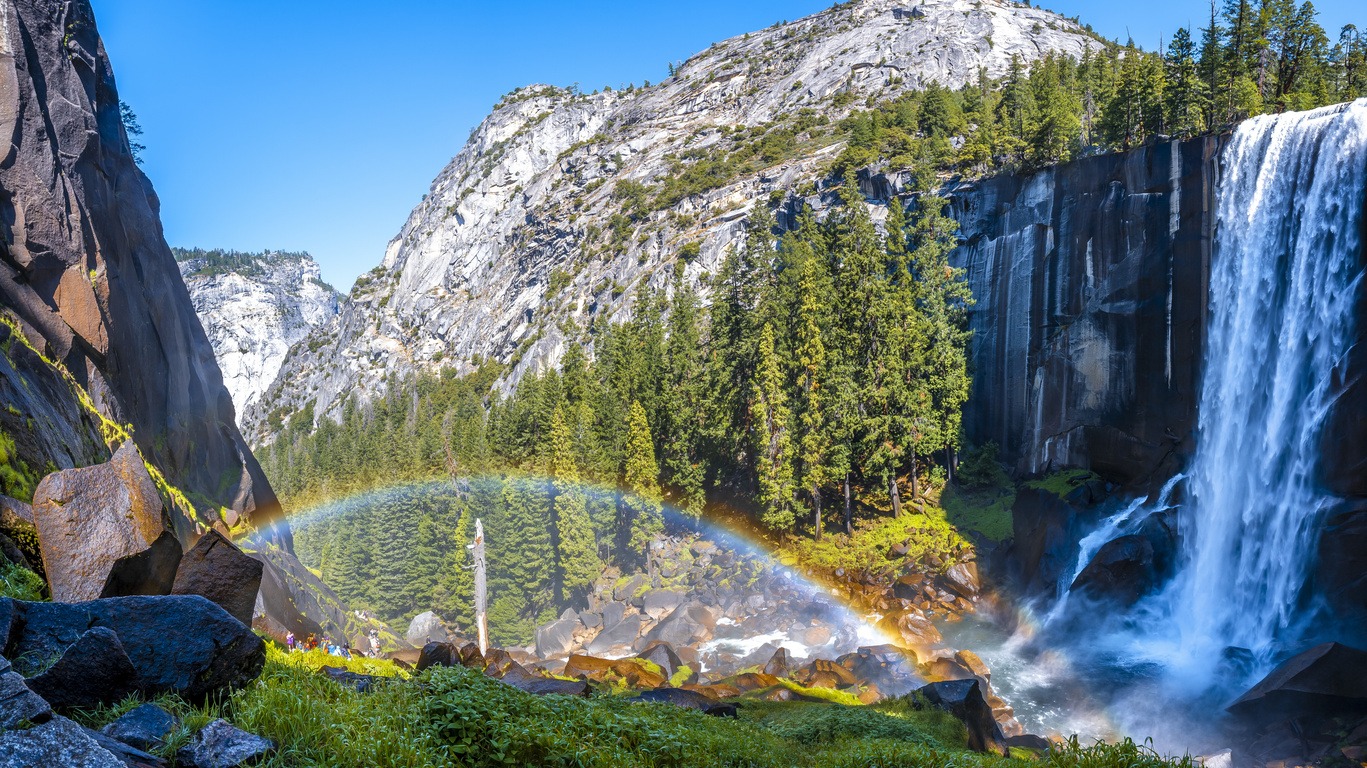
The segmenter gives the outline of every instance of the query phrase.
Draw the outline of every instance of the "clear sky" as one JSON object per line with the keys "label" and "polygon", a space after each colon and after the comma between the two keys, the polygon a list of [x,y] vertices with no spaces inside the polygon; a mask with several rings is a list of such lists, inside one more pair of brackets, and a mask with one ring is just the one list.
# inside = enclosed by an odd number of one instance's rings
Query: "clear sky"
{"label": "clear sky", "polygon": [[[680,61],[721,39],[822,10],[831,0],[696,0],[668,3],[610,0],[588,2],[425,0],[92,0],[123,98],[136,110],[144,131],[144,169],[158,189],[167,239],[173,246],[310,250],[323,266],[324,278],[345,291],[357,275],[373,267],[433,179],[501,95],[524,84],[580,84],[585,90],[663,79],[670,61]],[[1101,34],[1123,40],[1128,34],[1150,49],[1179,25],[1201,24],[1209,6],[1204,0],[1147,0],[1141,4],[1108,0],[1050,0],[1038,4],[1090,23]],[[1322,21],[1333,37],[1349,18],[1367,26],[1367,12],[1353,12],[1358,0],[1321,0]]]}

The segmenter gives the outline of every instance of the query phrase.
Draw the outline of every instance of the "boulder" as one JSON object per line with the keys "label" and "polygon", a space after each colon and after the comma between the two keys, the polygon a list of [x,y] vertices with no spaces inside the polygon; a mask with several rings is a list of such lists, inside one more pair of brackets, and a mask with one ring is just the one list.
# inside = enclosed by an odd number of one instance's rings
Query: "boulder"
{"label": "boulder", "polygon": [[622,682],[631,688],[644,689],[660,688],[668,681],[663,675],[649,668],[638,659],[609,660],[585,655],[571,655],[567,662],[562,675],[601,682]]}
{"label": "boulder", "polygon": [[594,612],[586,611],[579,614],[579,618],[582,624],[587,628],[592,629],[596,629],[603,626],[603,615]]}
{"label": "boulder", "polygon": [[116,560],[111,567],[100,594],[101,598],[139,595],[165,595],[171,593],[183,555],[180,541],[169,531],[165,531],[145,550]]}
{"label": "boulder", "polygon": [[671,613],[686,599],[682,593],[676,591],[660,589],[647,592],[643,597],[643,612],[652,619],[657,620]]}
{"label": "boulder", "polygon": [[605,630],[614,627],[622,621],[625,615],[626,605],[620,602],[611,602],[604,605],[601,615],[601,625]]}
{"label": "boulder", "polygon": [[892,591],[895,598],[906,600],[916,600],[922,593],[922,585],[925,578],[924,574],[918,573],[910,573],[900,577],[893,582]]}
{"label": "boulder", "polygon": [[698,691],[675,688],[663,688],[643,692],[629,699],[632,703],[644,703],[665,704],[682,708],[698,710],[707,715],[736,717],[737,713],[735,704],[721,703]]}
{"label": "boulder", "polygon": [[484,655],[480,652],[478,644],[474,642],[469,642],[460,648],[458,654],[458,662],[464,667],[478,669],[484,669],[486,665]]}
{"label": "boulder", "polygon": [[147,695],[173,692],[197,704],[211,695],[241,687],[257,678],[265,662],[265,644],[250,629],[208,600],[198,596],[139,596],[102,599],[81,604],[29,603],[0,598],[0,631],[7,623],[12,628],[4,654],[9,657],[58,658],[90,628],[106,627],[114,632],[137,673],[139,691]]}
{"label": "boulder", "polygon": [[652,663],[660,667],[666,679],[672,681],[675,675],[683,668],[689,667],[689,672],[682,682],[687,683],[697,682],[698,676],[697,670],[686,664],[679,656],[671,645],[662,641],[655,641],[648,644],[636,657]]}
{"label": "boulder", "polygon": [[178,726],[179,722],[177,718],[155,704],[147,703],[134,708],[103,728],[102,732],[109,737],[142,750],[150,750],[163,745],[165,737]]}
{"label": "boulder", "polygon": [[770,658],[764,665],[762,671],[767,674],[779,677],[788,677],[790,673],[790,657],[785,647],[780,647],[775,650]]}
{"label": "boulder", "polygon": [[119,759],[128,768],[166,768],[167,762],[156,756],[108,736],[102,732],[83,727],[83,731],[96,743]]}
{"label": "boulder", "polygon": [[175,577],[172,594],[181,595],[199,595],[218,605],[243,624],[250,626],[263,574],[263,563],[247,555],[216,531],[210,530],[184,555]]}
{"label": "boulder", "polygon": [[946,588],[951,592],[967,600],[972,600],[979,594],[981,587],[977,566],[972,562],[955,564],[946,570],[942,580]]}
{"label": "boulder", "polygon": [[126,768],[126,764],[92,737],[91,732],[69,719],[58,716],[45,723],[24,729],[0,731],[0,765],[28,768],[48,767],[75,768]]}
{"label": "boulder", "polygon": [[[414,669],[419,672],[435,666],[454,666],[459,663],[460,653],[449,642],[428,642],[422,648]],[[478,668],[482,669],[485,665],[481,663]]]}
{"label": "boulder", "polygon": [[497,648],[491,648],[484,656],[485,666],[484,671],[487,676],[503,679],[507,675],[524,676],[531,674],[505,650]]}
{"label": "boulder", "polygon": [[1132,534],[1117,538],[1104,544],[1071,584],[1070,591],[1084,594],[1095,599],[1112,600],[1123,606],[1131,606],[1158,584],[1153,545],[1145,536]]}
{"label": "boulder", "polygon": [[100,705],[111,705],[120,701],[138,689],[138,674],[114,631],[106,627],[93,627],[78,638],[51,667],[27,681],[28,687],[58,710],[93,709]]}
{"label": "boulder", "polygon": [[575,647],[575,633],[584,628],[577,615],[572,618],[562,618],[538,628],[535,634],[535,645],[537,655],[543,659],[568,653]]}
{"label": "boulder", "polygon": [[613,596],[614,600],[620,603],[625,603],[634,599],[638,593],[646,587],[648,583],[648,578],[643,574],[636,574],[620,582],[614,589]]}
{"label": "boulder", "polygon": [[230,768],[249,764],[270,755],[276,748],[274,742],[239,729],[221,718],[211,722],[198,732],[187,745],[178,750],[176,754],[177,765],[187,768]]}
{"label": "boulder", "polygon": [[1242,719],[1258,725],[1310,716],[1327,717],[1367,712],[1367,652],[1333,642],[1318,645],[1295,656],[1280,665],[1228,707],[1228,711]]}
{"label": "boulder", "polygon": [[594,654],[610,652],[617,649],[628,648],[634,644],[640,633],[642,618],[638,615],[632,615],[624,618],[614,626],[609,625],[583,649],[589,653]]}
{"label": "boulder", "polygon": [[33,516],[53,601],[78,602],[99,599],[116,561],[147,551],[162,534],[173,530],[171,519],[133,441],[126,441],[107,463],[53,473],[41,481],[34,493]]}
{"label": "boulder", "polygon": [[975,679],[931,683],[917,690],[916,695],[931,705],[948,712],[964,723],[968,731],[968,747],[975,751],[1008,756],[1008,750],[1003,733],[981,691],[980,682]]}
{"label": "boulder", "polygon": [[4,662],[7,671],[0,673],[0,731],[11,729],[24,722],[41,723],[48,721],[52,716],[50,705],[41,697],[28,688],[22,675],[8,669],[8,662]]}
{"label": "boulder", "polygon": [[711,639],[716,620],[712,610],[698,602],[692,602],[678,607],[651,630],[647,636],[650,641],[658,640],[670,643],[675,648],[695,645]]}
{"label": "boulder", "polygon": [[[1033,750],[1039,752],[1047,751],[1053,746],[1047,738],[1029,734],[1020,734],[1022,735],[1011,736],[1006,739],[1007,748],[1017,748]],[[1204,768],[1231,768],[1227,765],[1221,767],[1212,763],[1208,762],[1204,764]]]}
{"label": "boulder", "polygon": [[900,696],[924,685],[927,681],[917,672],[915,655],[910,652],[891,644],[858,648],[856,652],[841,657],[838,662],[852,673],[861,684],[876,687],[881,694],[891,696]]}
{"label": "boulder", "polygon": [[319,670],[322,674],[338,684],[351,689],[359,693],[369,693],[380,683],[386,679],[382,677],[352,672],[340,667],[330,666],[324,666]]}
{"label": "boulder", "polygon": [[1051,491],[1026,485],[1019,489],[1012,507],[1013,535],[1009,553],[1009,569],[1021,592],[1031,594],[1044,590],[1052,590],[1065,572],[1074,567],[1076,559],[1076,543],[1081,525],[1080,509]]}
{"label": "boulder", "polygon": [[766,689],[779,685],[780,681],[777,677],[762,673],[748,672],[738,674],[726,679],[728,683],[742,693]]}
{"label": "boulder", "polygon": [[841,689],[857,687],[858,681],[852,672],[836,662],[817,658],[793,674],[793,679],[807,687],[818,687],[832,689]]}
{"label": "boulder", "polygon": [[536,676],[520,677],[512,675],[502,678],[503,682],[517,688],[522,691],[536,695],[561,695],[585,697],[590,696],[591,688],[588,682],[584,680],[566,680]]}
{"label": "boulder", "polygon": [[427,611],[414,617],[404,637],[410,645],[420,648],[431,642],[447,643],[451,640],[446,628],[434,611]]}
{"label": "boulder", "polygon": [[932,657],[934,647],[942,641],[941,634],[932,622],[918,610],[894,610],[885,615],[876,625],[878,629],[891,636],[899,638],[904,646],[910,649],[923,661]]}

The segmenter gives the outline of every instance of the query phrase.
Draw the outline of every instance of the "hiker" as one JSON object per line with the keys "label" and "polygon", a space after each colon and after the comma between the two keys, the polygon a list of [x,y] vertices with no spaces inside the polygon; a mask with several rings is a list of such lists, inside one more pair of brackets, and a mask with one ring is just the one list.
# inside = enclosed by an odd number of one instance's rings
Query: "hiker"
{"label": "hiker", "polygon": [[291,631],[286,634],[285,642],[289,651],[292,652],[295,650],[296,642],[296,638],[292,631]]}
{"label": "hiker", "polygon": [[370,655],[374,658],[380,658],[380,643],[378,630],[372,629],[369,634]]}

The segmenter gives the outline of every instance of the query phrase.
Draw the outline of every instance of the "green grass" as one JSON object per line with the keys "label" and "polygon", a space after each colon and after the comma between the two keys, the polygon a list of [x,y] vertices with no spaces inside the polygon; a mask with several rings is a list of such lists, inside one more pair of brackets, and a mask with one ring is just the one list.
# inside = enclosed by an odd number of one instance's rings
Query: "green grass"
{"label": "green grass", "polygon": [[43,595],[45,584],[40,576],[20,565],[6,562],[0,565],[0,597],[7,597],[30,602],[45,600]]}
{"label": "green grass", "polygon": [[[1143,747],[1128,743],[1087,747],[1074,744],[1036,760],[999,758],[966,752],[964,727],[945,713],[917,710],[903,699],[866,707],[818,703],[741,702],[739,719],[716,718],[666,705],[631,703],[615,697],[535,697],[465,668],[436,668],[408,680],[389,662],[361,660],[346,664],[324,654],[288,654],[271,645],[264,672],[257,681],[221,701],[194,708],[172,695],[155,699],[184,722],[157,753],[168,758],[202,726],[218,716],[277,742],[280,751],[260,765],[270,768],[354,765],[378,768],[486,768],[527,765],[596,768],[671,768],[675,766],[731,766],[735,768],[836,768],[912,766],[932,768],[1159,768],[1170,765]],[[397,678],[367,694],[359,694],[313,671],[327,664]],[[141,702],[132,697],[117,705],[75,715],[80,722],[98,729]]]}
{"label": "green grass", "polygon": [[908,556],[915,562],[923,562],[932,554],[946,561],[956,549],[965,547],[969,544],[946,517],[945,512],[937,507],[927,506],[924,515],[908,506],[901,517],[880,517],[862,521],[856,525],[853,537],[841,533],[825,536],[820,542],[808,538],[787,541],[779,551],[779,558],[787,564],[832,571],[836,569],[879,571],[895,564],[886,557],[892,545],[909,540]]}
{"label": "green grass", "polygon": [[968,490],[951,485],[946,487],[941,496],[941,503],[948,521],[958,530],[976,533],[993,542],[999,542],[1011,537],[1013,531],[1011,510],[1015,497],[1014,489],[989,488],[980,490]]}

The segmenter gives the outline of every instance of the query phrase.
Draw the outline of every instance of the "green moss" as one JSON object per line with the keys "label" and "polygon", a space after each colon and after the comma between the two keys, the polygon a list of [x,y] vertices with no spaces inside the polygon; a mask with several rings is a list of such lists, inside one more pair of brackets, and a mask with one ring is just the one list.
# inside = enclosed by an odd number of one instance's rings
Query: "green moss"
{"label": "green moss", "polygon": [[669,686],[676,688],[688,683],[693,674],[693,669],[687,665],[681,665],[669,679]]}
{"label": "green moss", "polygon": [[42,475],[30,468],[28,464],[19,457],[14,439],[0,429],[0,493],[28,502],[32,500],[34,491]]}
{"label": "green moss", "polygon": [[991,489],[973,491],[950,486],[942,493],[941,504],[948,520],[957,530],[976,533],[994,542],[1005,540],[1013,534],[1011,510],[1015,497],[1014,489],[1003,490]]}
{"label": "green moss", "polygon": [[1065,469],[1026,483],[1026,487],[1050,492],[1062,498],[1077,488],[1098,477],[1095,473],[1082,469]]}
{"label": "green moss", "polygon": [[820,542],[809,539],[790,540],[779,551],[779,558],[783,563],[830,571],[840,568],[876,572],[888,569],[895,564],[886,557],[892,545],[908,541],[908,557],[915,562],[923,562],[933,554],[943,560],[951,559],[953,552],[970,546],[967,541],[946,518],[944,510],[928,505],[923,513],[908,511],[901,517],[881,517],[859,522],[852,537],[842,533],[825,536]]}

